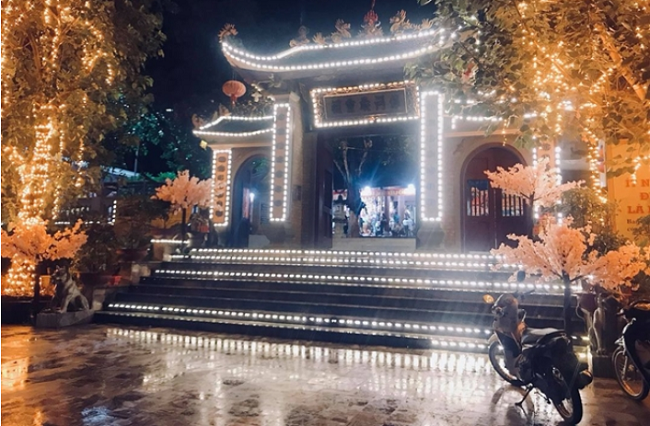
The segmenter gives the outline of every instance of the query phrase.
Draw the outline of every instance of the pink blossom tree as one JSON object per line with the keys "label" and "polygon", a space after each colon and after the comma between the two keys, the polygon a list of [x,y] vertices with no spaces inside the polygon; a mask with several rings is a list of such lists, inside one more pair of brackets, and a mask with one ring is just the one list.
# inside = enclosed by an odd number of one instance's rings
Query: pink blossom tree
{"label": "pink blossom tree", "polygon": [[2,287],[2,294],[12,296],[28,296],[32,289],[25,283],[34,282],[33,292],[36,300],[40,293],[40,278],[39,267],[43,261],[73,258],[77,252],[87,242],[87,236],[81,228],[82,223],[79,219],[73,227],[63,229],[52,234],[47,231],[47,222],[39,218],[34,218],[15,224],[10,232],[1,231],[1,251],[2,257],[12,258],[12,264],[17,267],[12,267],[6,281]]}
{"label": "pink blossom tree", "polygon": [[492,187],[501,189],[504,193],[517,196],[523,198],[531,210],[531,211],[537,206],[544,208],[551,207],[559,201],[563,193],[569,190],[580,186],[583,182],[571,182],[560,184],[560,177],[555,169],[549,167],[549,159],[546,156],[538,161],[536,165],[532,166],[524,166],[521,164],[517,164],[507,169],[498,167],[496,172],[484,171],[490,181]]}
{"label": "pink blossom tree", "polygon": [[181,243],[184,247],[186,235],[186,223],[188,210],[196,206],[203,208],[210,206],[212,183],[212,179],[200,180],[196,177],[190,177],[188,169],[184,171],[179,172],[174,180],[167,179],[165,184],[156,189],[156,193],[152,198],[163,200],[171,203],[172,210],[176,211],[180,210],[182,215],[181,222]]}
{"label": "pink blossom tree", "polygon": [[650,272],[646,262],[650,253],[644,252],[636,245],[629,243],[616,250],[612,250],[603,255],[592,249],[595,236],[588,227],[580,228],[571,228],[573,221],[570,217],[561,222],[549,221],[544,225],[538,235],[538,240],[534,241],[526,236],[509,235],[508,238],[518,243],[517,247],[510,247],[503,244],[498,248],[491,251],[503,264],[520,264],[526,273],[540,276],[540,280],[562,280],[564,287],[564,316],[565,330],[570,333],[571,306],[570,308],[571,285],[581,279],[588,279],[594,284],[614,295],[620,297],[626,289],[633,289],[632,279],[641,271]]}

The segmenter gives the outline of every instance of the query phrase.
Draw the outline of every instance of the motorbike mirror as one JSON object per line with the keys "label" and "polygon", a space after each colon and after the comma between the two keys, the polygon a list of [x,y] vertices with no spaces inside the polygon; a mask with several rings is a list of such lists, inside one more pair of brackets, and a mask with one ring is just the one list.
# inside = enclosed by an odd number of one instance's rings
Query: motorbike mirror
{"label": "motorbike mirror", "polygon": [[485,294],[483,297],[483,301],[487,304],[493,304],[495,300],[493,296],[489,294]]}

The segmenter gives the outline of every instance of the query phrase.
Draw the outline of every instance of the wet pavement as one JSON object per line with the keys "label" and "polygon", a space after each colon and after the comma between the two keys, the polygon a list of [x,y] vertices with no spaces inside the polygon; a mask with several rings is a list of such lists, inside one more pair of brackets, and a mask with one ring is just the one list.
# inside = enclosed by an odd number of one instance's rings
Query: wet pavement
{"label": "wet pavement", "polygon": [[[486,356],[433,351],[341,346],[327,344],[256,339],[249,336],[229,336],[165,329],[124,328],[93,325],[59,331],[36,331],[29,327],[2,327],[2,425],[85,425],[214,425],[237,426],[252,425],[287,426],[481,425],[558,425],[562,418],[537,394],[524,403],[524,411],[513,404],[522,397],[521,390],[507,385],[492,370]],[[650,401],[635,403],[622,394],[614,380],[598,380],[582,392],[585,409],[584,425],[628,426],[650,424]]]}

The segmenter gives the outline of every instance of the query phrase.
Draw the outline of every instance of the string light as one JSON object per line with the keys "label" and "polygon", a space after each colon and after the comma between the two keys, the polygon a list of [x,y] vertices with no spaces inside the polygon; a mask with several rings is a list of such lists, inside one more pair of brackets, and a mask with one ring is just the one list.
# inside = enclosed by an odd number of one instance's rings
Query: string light
{"label": "string light", "polygon": [[281,222],[286,220],[287,216],[289,173],[289,162],[292,141],[291,134],[291,108],[289,103],[276,103],[274,106],[274,116],[272,138],[271,161],[271,193],[270,220],[274,222]]}

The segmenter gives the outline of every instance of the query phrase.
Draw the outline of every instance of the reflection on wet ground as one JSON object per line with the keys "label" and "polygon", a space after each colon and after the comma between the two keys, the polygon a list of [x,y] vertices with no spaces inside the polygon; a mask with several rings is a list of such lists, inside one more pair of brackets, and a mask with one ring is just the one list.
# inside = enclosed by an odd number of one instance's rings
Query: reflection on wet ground
{"label": "reflection on wet ground", "polygon": [[[506,385],[492,370],[486,357],[481,355],[313,344],[164,329],[121,328],[95,325],[59,331],[36,331],[28,327],[2,327],[2,423],[9,425],[222,425],[233,426],[254,425],[359,426],[396,425],[555,425],[560,423],[560,416],[538,394],[529,399],[522,410],[513,405],[522,395],[520,390]],[[585,425],[629,426],[645,424],[650,416],[650,403],[638,404],[626,398],[613,380],[599,380],[584,391]]]}

